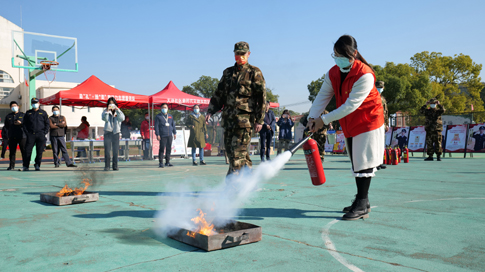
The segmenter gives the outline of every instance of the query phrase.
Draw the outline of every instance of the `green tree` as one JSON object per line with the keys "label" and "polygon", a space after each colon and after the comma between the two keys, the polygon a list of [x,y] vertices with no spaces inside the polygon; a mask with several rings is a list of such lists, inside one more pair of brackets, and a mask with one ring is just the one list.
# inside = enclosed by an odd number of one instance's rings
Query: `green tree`
{"label": "green tree", "polygon": [[[321,88],[324,81],[325,75],[325,73],[321,78],[317,78],[319,79],[313,81],[309,84],[307,86],[309,93],[310,93],[308,99],[313,103],[317,95]],[[326,110],[331,111],[335,109],[336,109],[336,103],[335,96],[334,96],[329,103],[326,108]]]}
{"label": "green tree", "polygon": [[218,86],[219,82],[219,80],[218,79],[207,76],[202,75],[198,80],[189,85],[182,88],[182,91],[189,94],[198,96],[206,98],[210,98],[216,90]]}
{"label": "green tree", "polygon": [[472,60],[470,56],[462,54],[456,54],[453,56],[444,56],[439,52],[432,52],[424,51],[414,55],[411,59],[411,66],[415,69],[417,73],[427,73],[432,84],[432,92],[430,98],[436,96],[450,113],[457,113],[465,111],[470,111],[470,106],[473,104],[476,111],[484,111],[484,102],[480,96],[483,86],[479,76],[482,68],[482,64],[477,64]]}

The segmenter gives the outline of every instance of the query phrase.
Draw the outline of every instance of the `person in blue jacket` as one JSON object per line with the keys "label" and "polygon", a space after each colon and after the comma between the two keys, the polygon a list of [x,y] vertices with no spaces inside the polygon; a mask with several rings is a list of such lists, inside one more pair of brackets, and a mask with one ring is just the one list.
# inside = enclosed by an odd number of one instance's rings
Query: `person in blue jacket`
{"label": "person in blue jacket", "polygon": [[264,162],[265,160],[264,155],[266,155],[266,160],[270,160],[270,148],[274,133],[276,120],[275,117],[274,112],[270,110],[270,103],[268,100],[266,103],[266,113],[264,119],[264,123],[260,132],[260,137],[261,147],[260,151],[261,161]]}
{"label": "person in blue jacket", "polygon": [[284,110],[280,118],[277,123],[279,127],[279,141],[278,150],[277,154],[281,154],[282,150],[284,144],[285,151],[288,150],[289,144],[291,142],[292,138],[292,132],[291,130],[294,125],[294,123],[291,118],[291,116],[289,112],[289,110]]}
{"label": "person in blue jacket", "polygon": [[172,139],[176,139],[176,131],[175,122],[172,115],[168,114],[168,104],[163,103],[161,109],[161,113],[157,114],[155,118],[155,133],[159,142],[159,168],[164,168],[163,159],[165,153],[165,159],[166,161],[165,166],[173,166],[170,162],[170,158],[172,143]]}

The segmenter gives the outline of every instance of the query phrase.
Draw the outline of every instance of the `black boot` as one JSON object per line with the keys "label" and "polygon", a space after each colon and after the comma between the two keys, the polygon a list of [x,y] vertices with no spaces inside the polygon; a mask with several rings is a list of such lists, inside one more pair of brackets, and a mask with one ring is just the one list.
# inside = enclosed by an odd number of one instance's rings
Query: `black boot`
{"label": "black boot", "polygon": [[367,198],[365,199],[356,199],[353,204],[351,210],[342,217],[342,220],[354,220],[369,218],[367,206],[368,200]]}
{"label": "black boot", "polygon": [[[352,208],[353,206],[356,202],[356,197],[353,201],[351,206],[348,206],[343,209],[343,211],[344,213],[348,213]],[[370,204],[367,197],[367,208],[368,212],[371,212]],[[357,197],[357,196],[358,195],[354,196]]]}
{"label": "black boot", "polygon": [[198,166],[197,162],[194,160],[193,162],[193,166]]}
{"label": "black boot", "polygon": [[434,160],[432,155],[431,155],[427,158],[423,160],[425,161],[433,161]]}
{"label": "black boot", "polygon": [[441,155],[437,155],[437,161],[441,161]]}

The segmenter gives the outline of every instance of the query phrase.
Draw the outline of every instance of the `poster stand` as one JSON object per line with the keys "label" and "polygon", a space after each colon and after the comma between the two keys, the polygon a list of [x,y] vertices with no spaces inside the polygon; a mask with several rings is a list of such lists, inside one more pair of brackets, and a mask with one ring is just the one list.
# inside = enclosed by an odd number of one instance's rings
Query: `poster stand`
{"label": "poster stand", "polygon": [[[467,152],[467,145],[469,134],[469,126],[467,123],[466,128],[466,134],[465,143],[464,158],[466,158]],[[472,154],[471,152],[470,154]]]}

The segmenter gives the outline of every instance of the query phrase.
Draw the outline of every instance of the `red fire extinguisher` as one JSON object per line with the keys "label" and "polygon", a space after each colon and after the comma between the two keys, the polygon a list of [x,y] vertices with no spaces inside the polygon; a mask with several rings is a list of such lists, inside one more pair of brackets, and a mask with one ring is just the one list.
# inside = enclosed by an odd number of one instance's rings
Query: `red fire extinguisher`
{"label": "red fire extinguisher", "polygon": [[385,148],[384,153],[383,163],[384,165],[387,164],[387,151]]}
{"label": "red fire extinguisher", "polygon": [[397,149],[392,149],[391,153],[392,155],[392,165],[398,165],[399,161],[398,160],[398,154]]}
{"label": "red fire extinguisher", "polygon": [[409,163],[409,148],[408,150],[407,146],[405,146],[403,152],[403,157],[404,163]]}
{"label": "red fire extinguisher", "polygon": [[303,148],[308,167],[313,185],[317,186],[325,183],[326,179],[323,168],[318,148],[318,145],[316,141],[312,139],[310,139],[304,143]]}
{"label": "red fire extinguisher", "polygon": [[392,151],[390,150],[392,150],[389,146],[386,151],[387,153],[387,165],[391,165],[392,163]]}
{"label": "red fire extinguisher", "polygon": [[398,163],[401,163],[401,157],[402,153],[400,152],[402,152],[400,148],[398,147],[397,146],[398,159]]}

